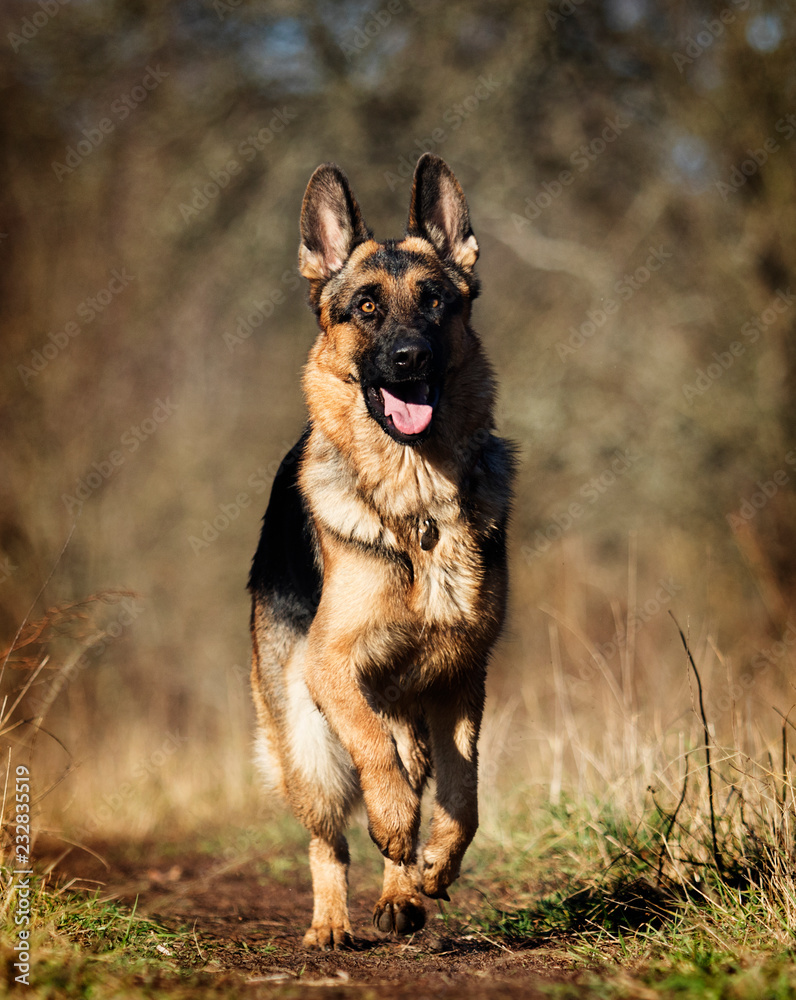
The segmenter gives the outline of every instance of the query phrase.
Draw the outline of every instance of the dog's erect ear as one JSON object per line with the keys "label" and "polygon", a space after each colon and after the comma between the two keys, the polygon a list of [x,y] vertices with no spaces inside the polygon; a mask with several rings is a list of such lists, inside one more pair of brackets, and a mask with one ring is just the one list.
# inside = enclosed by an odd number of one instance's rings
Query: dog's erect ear
{"label": "dog's erect ear", "polygon": [[462,190],[454,174],[442,159],[427,152],[419,160],[416,166],[407,227],[407,235],[420,236],[430,241],[443,259],[449,259],[466,271],[472,271],[478,257],[479,248],[470,226],[468,207]]}
{"label": "dog's erect ear", "polygon": [[354,247],[373,236],[363,221],[359,207],[352,193],[346,175],[334,164],[322,164],[314,172],[308,184],[302,206],[300,226],[301,242],[299,253],[299,270],[309,280],[325,280],[337,271],[341,269]]}

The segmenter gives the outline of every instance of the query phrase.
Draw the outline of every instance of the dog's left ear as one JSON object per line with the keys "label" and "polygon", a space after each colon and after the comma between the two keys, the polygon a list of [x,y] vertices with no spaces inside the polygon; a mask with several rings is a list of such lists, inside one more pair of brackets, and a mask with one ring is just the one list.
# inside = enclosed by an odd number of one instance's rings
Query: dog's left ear
{"label": "dog's left ear", "polygon": [[407,226],[407,235],[423,237],[433,244],[441,258],[450,260],[467,272],[471,272],[479,255],[479,247],[471,228],[466,200],[458,181],[446,163],[434,154],[426,153],[418,161],[415,172]]}

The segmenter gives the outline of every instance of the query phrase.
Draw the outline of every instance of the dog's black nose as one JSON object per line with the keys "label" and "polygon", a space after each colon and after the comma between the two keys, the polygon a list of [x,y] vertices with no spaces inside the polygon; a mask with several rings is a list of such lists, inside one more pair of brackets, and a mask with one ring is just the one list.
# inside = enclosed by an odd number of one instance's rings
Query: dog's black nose
{"label": "dog's black nose", "polygon": [[392,348],[390,358],[398,374],[405,375],[423,373],[431,361],[432,355],[430,344],[422,338],[407,339],[396,342]]}

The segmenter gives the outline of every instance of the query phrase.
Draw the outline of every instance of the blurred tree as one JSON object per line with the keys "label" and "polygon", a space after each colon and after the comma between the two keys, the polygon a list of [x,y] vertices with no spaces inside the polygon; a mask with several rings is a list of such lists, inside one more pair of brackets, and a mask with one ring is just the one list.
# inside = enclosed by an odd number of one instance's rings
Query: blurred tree
{"label": "blurred tree", "polygon": [[[577,528],[597,563],[623,565],[628,526],[649,526],[649,566],[669,557],[658,548],[671,530],[699,564],[709,539],[725,565],[734,565],[733,537],[777,601],[767,612],[779,625],[794,599],[793,504],[789,487],[734,536],[725,519],[785,464],[796,430],[796,355],[791,283],[796,260],[794,13],[787,6],[737,0],[714,4],[639,0],[425,3],[415,0],[259,2],[203,0],[58,3],[6,0],[0,16],[6,53],[0,64],[0,332],[4,349],[0,418],[5,443],[0,483],[0,632],[13,636],[79,513],[78,528],[45,600],[121,585],[145,591],[154,610],[140,625],[149,650],[124,682],[132,695],[170,664],[171,704],[181,704],[188,678],[207,677],[191,696],[210,705],[219,662],[245,660],[245,573],[271,468],[303,420],[297,376],[314,330],[295,271],[298,208],[306,180],[318,162],[335,159],[348,170],[366,217],[379,235],[396,235],[407,207],[411,170],[424,148],[448,158],[465,186],[480,243],[485,292],[475,314],[502,376],[503,421],[525,452],[514,539],[520,552],[608,468],[617,448],[637,454],[620,486],[589,506]],[[249,502],[208,553],[192,552],[189,540],[241,494]],[[543,592],[559,563],[555,547],[526,585]],[[537,602],[531,588],[517,599]]]}

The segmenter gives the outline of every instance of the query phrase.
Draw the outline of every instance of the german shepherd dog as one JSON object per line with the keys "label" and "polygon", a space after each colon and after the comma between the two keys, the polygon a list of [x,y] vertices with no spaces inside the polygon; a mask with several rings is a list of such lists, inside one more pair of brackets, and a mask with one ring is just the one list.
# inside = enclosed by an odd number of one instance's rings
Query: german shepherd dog
{"label": "german shepherd dog", "polygon": [[[505,538],[514,465],[511,445],[492,433],[495,385],[491,368],[468,320],[479,285],[473,271],[479,253],[463,192],[449,167],[438,157],[426,153],[416,166],[405,238],[377,243],[363,219],[344,172],[331,163],[319,166],[309,181],[301,211],[299,269],[309,281],[309,300],[321,326],[302,378],[310,422],[275,477],[251,574],[253,655],[252,684],[257,717],[256,760],[268,785],[280,790],[309,832],[314,911],[304,946],[322,948],[349,945],[347,820],[354,805],[363,798],[372,838],[386,859],[383,890],[372,917],[378,931],[408,934],[424,926],[423,896],[445,900],[477,827],[477,743],[484,704],[487,660],[504,621],[507,585]],[[435,799],[429,838],[418,847],[421,794],[431,775],[435,777]]]}

